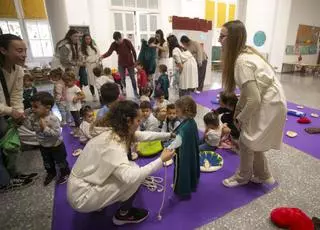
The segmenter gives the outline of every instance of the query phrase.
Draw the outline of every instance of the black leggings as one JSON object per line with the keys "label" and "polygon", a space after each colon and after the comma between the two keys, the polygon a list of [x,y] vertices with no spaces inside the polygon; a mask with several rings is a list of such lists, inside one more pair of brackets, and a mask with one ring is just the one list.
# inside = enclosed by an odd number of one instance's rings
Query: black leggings
{"label": "black leggings", "polygon": [[92,95],[95,95],[95,89],[93,85],[90,85],[89,88]]}
{"label": "black leggings", "polygon": [[80,111],[70,111],[70,112],[72,116],[76,127],[79,127],[80,125]]}

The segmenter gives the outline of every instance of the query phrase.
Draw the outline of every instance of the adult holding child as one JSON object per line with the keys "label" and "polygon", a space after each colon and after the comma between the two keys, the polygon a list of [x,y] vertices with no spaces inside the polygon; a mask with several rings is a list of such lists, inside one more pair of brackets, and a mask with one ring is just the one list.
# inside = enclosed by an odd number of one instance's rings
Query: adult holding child
{"label": "adult holding child", "polygon": [[81,48],[81,52],[83,56],[85,65],[87,70],[89,88],[93,98],[94,100],[98,99],[96,97],[95,90],[94,86],[96,85],[96,80],[93,71],[94,68],[99,66],[100,62],[100,53],[98,48],[94,43],[90,35],[88,34],[84,34],[82,38]]}
{"label": "adult holding child", "polygon": [[238,171],[231,177],[223,181],[223,184],[228,187],[234,187],[246,184],[250,181],[257,183],[265,183],[272,184],[275,182],[269,170],[265,152],[271,149],[280,149],[286,116],[286,101],[283,89],[271,65],[264,59],[260,53],[253,48],[246,45],[246,30],[244,25],[241,21],[237,20],[228,22],[223,25],[220,35],[219,40],[222,46],[222,52],[223,70],[222,79],[224,90],[231,93],[238,87],[241,92],[239,101],[236,107],[234,116],[237,125],[240,130],[240,166]]}
{"label": "adult holding child", "polygon": [[122,203],[120,207],[113,217],[114,224],[119,225],[130,223],[139,223],[146,219],[148,215],[148,211],[144,209],[136,208],[132,206],[136,194],[139,188],[146,177],[158,170],[163,166],[163,162],[170,160],[174,155],[174,151],[165,149],[159,158],[142,167],[131,161],[129,156],[130,148],[134,141],[166,140],[173,136],[169,133],[151,132],[145,132],[137,131],[142,118],[142,113],[138,104],[132,101],[118,101],[111,106],[109,112],[102,119],[97,121],[95,125],[102,131],[88,142],[79,158],[77,159],[68,182],[67,191],[68,201],[74,209],[80,212],[89,212],[96,211],[118,202]]}
{"label": "adult holding child", "polygon": [[186,50],[182,47],[180,46],[176,36],[175,35],[171,35],[167,38],[168,44],[170,57],[172,57],[176,65],[177,71],[179,74],[179,95],[180,97],[186,95],[187,95],[194,91],[198,86],[198,74],[197,63],[190,51]]}

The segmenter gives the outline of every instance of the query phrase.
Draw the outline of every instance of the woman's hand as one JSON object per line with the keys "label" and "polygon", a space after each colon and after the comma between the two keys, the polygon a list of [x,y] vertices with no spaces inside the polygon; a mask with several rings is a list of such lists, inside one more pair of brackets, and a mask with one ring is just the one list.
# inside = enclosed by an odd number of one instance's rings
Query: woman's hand
{"label": "woman's hand", "polygon": [[24,113],[18,112],[17,110],[13,109],[12,108],[11,116],[14,120],[19,121],[24,119],[25,117]]}
{"label": "woman's hand", "polygon": [[175,138],[176,136],[176,134],[175,133],[171,133],[170,136],[170,138]]}
{"label": "woman's hand", "polygon": [[170,150],[166,148],[162,151],[162,152],[160,157],[163,163],[164,162],[165,162],[171,159],[172,159],[172,158],[175,154],[175,150]]}
{"label": "woman's hand", "polygon": [[182,73],[183,69],[183,65],[180,63],[177,64],[177,65],[179,73]]}

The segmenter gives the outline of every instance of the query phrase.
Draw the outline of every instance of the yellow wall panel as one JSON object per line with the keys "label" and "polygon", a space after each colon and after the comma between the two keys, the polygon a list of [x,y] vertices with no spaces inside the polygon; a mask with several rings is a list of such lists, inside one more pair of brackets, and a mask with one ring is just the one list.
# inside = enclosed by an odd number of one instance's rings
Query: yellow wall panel
{"label": "yellow wall panel", "polygon": [[206,0],[205,9],[205,19],[208,20],[212,21],[214,20],[215,3],[213,0]]}
{"label": "yellow wall panel", "polygon": [[17,18],[17,14],[14,3],[14,0],[0,0],[0,18]]}
{"label": "yellow wall panel", "polygon": [[47,19],[47,18],[44,1],[42,0],[21,0],[21,2],[24,14],[24,18],[29,19]]}
{"label": "yellow wall panel", "polygon": [[230,4],[229,7],[229,14],[228,21],[234,20],[235,19],[236,5],[234,4]]}
{"label": "yellow wall panel", "polygon": [[219,2],[218,5],[218,12],[217,27],[219,28],[223,27],[222,26],[226,21],[226,13],[227,5],[224,3]]}

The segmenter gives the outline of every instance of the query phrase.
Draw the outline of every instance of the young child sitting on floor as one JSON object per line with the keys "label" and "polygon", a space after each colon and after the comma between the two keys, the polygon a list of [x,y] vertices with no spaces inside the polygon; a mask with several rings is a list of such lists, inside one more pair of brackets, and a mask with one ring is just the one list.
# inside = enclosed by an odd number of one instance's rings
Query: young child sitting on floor
{"label": "young child sitting on floor", "polygon": [[151,102],[150,101],[151,90],[150,87],[147,86],[147,87],[142,88],[141,92],[140,101],[140,102],[145,101]]}
{"label": "young child sitting on floor", "polygon": [[62,139],[60,123],[59,119],[53,114],[51,110],[54,104],[54,99],[52,95],[47,92],[39,92],[33,96],[31,100],[32,106],[32,111],[30,110],[24,122],[24,126],[31,130],[35,131],[37,139],[40,145],[40,150],[45,168],[47,172],[47,174],[43,184],[46,186],[51,183],[56,176],[56,167],[60,168],[60,176],[56,183],[62,184],[66,182],[69,175],[70,171],[66,158],[67,154],[66,151],[65,146]]}
{"label": "young child sitting on floor", "polygon": [[140,130],[143,131],[151,131],[158,132],[160,131],[159,126],[159,122],[157,118],[152,114],[152,108],[150,102],[146,101],[142,101],[140,105],[140,108],[142,112],[142,119],[143,119],[140,125]]}
{"label": "young child sitting on floor", "polygon": [[115,83],[106,83],[101,87],[100,92],[101,90],[101,101],[103,106],[102,107],[97,113],[97,117],[96,119],[98,120],[104,117],[107,112],[108,112],[111,105],[118,100],[120,94],[120,90],[117,84]]}
{"label": "young child sitting on floor", "polygon": [[37,92],[37,90],[33,85],[34,78],[33,77],[30,73],[25,73],[24,77],[23,78],[23,99],[24,109],[32,108],[31,107],[31,100],[32,96],[36,94]]}
{"label": "young child sitting on floor", "polygon": [[220,97],[219,101],[220,107],[215,110],[218,114],[222,115],[220,119],[223,124],[227,124],[228,128],[231,130],[230,133],[231,137],[235,140],[239,139],[240,133],[234,123],[234,116],[235,108],[237,104],[238,100],[237,96],[233,93],[229,94],[225,92],[220,92]]}
{"label": "young child sitting on floor", "polygon": [[157,90],[159,91],[155,91],[155,95],[154,96],[156,100],[155,105],[154,103],[153,109],[156,110],[158,108],[166,107],[164,108],[166,108],[169,103],[170,105],[170,102],[169,101],[165,99],[164,92],[161,90]]}
{"label": "young child sitting on floor", "polygon": [[222,134],[222,130],[223,126],[220,121],[219,113],[211,111],[213,112],[208,112],[204,117],[203,119],[205,124],[204,143],[199,146],[200,151],[212,151],[216,150],[220,143],[221,138]]}
{"label": "young child sitting on floor", "polygon": [[168,105],[166,110],[167,114],[166,115],[166,119],[162,127],[161,133],[162,132],[172,132],[179,126],[180,122],[178,118],[177,118],[175,105],[174,104],[170,104]]}
{"label": "young child sitting on floor", "polygon": [[63,127],[66,123],[67,119],[67,113],[66,94],[66,89],[65,84],[62,78],[63,78],[63,71],[61,68],[57,68],[50,71],[50,78],[52,81],[54,85],[54,96],[55,102],[58,108],[61,115],[62,121],[61,119],[61,124]]}
{"label": "young child sitting on floor", "polygon": [[162,130],[162,128],[166,119],[167,113],[167,108],[165,107],[159,107],[161,108],[157,108],[155,112],[155,117],[158,119],[159,123],[159,129]]}
{"label": "young child sitting on floor", "polygon": [[176,155],[174,175],[174,192],[182,198],[189,198],[191,195],[191,193],[196,191],[199,180],[200,174],[199,147],[198,145],[199,143],[198,128],[196,123],[194,119],[197,113],[197,105],[190,96],[184,96],[179,99],[175,102],[177,117],[182,120],[182,121],[175,132],[177,134],[177,138],[181,137],[182,143],[176,151]]}
{"label": "young child sitting on floor", "polygon": [[64,74],[64,75],[63,79],[65,83],[66,87],[66,94],[67,108],[68,110],[71,114],[75,123],[75,129],[70,133],[76,137],[79,137],[80,133],[79,126],[80,128],[80,117],[81,101],[85,99],[85,95],[84,94],[78,86],[76,86],[75,80],[75,76],[74,72],[69,71]]}
{"label": "young child sitting on floor", "polygon": [[[113,77],[111,75],[111,69],[110,71],[110,75],[106,75],[102,75],[102,71],[100,67],[95,67],[93,70],[93,72],[96,78],[96,86],[100,100],[101,103],[101,88],[103,84],[108,83],[114,83]],[[108,74],[108,70],[106,70],[107,74]]]}
{"label": "young child sitting on floor", "polygon": [[88,105],[81,108],[80,112],[81,118],[82,116],[82,121],[80,125],[80,135],[79,139],[82,144],[88,143],[86,142],[92,138],[92,137],[90,133],[90,128],[94,121],[94,116],[93,109],[89,106]]}

